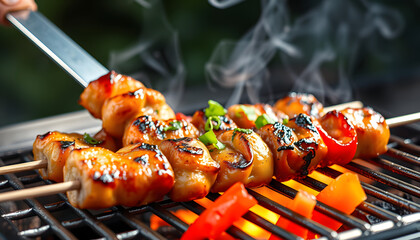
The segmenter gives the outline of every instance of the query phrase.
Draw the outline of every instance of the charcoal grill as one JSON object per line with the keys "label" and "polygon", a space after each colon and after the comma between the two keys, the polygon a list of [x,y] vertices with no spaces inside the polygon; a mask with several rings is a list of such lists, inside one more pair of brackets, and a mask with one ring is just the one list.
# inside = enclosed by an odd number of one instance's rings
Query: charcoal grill
{"label": "charcoal grill", "polygon": [[[420,130],[412,126],[402,126],[391,130],[392,135],[390,139],[388,152],[376,159],[362,160],[348,164],[346,168],[364,177],[362,185],[369,199],[361,204],[351,216],[318,202],[316,206],[317,210],[343,223],[343,226],[338,233],[297,214],[274,201],[257,189],[247,189],[258,201],[260,206],[287,218],[320,235],[322,239],[420,239],[420,171],[420,148],[417,144],[420,140]],[[127,208],[119,206],[101,210],[82,210],[72,207],[67,200],[64,193],[50,196],[5,203],[0,203],[0,238],[9,239],[30,239],[34,238],[55,239],[176,239],[190,226],[172,213],[180,208],[199,214],[206,208],[194,201],[179,203],[168,199],[145,206]],[[87,112],[83,111],[22,124],[0,129],[0,166],[32,161],[31,145],[36,135],[51,130],[86,132],[93,132],[100,129],[100,123],[89,116]],[[9,191],[43,185],[52,183],[41,178],[37,171],[33,170],[0,176],[0,192]],[[300,239],[293,234],[276,226],[265,218],[249,211],[243,218],[272,233],[287,239]],[[273,179],[266,189],[293,198],[298,191]],[[316,190],[322,190],[326,185],[310,176],[297,182]],[[240,228],[233,226],[228,229],[227,233],[238,239],[255,239]],[[155,214],[168,224],[161,227],[155,231],[150,226],[150,216]],[[329,167],[316,170],[323,174],[334,178],[342,173]],[[220,194],[209,194],[207,198],[214,201]]]}

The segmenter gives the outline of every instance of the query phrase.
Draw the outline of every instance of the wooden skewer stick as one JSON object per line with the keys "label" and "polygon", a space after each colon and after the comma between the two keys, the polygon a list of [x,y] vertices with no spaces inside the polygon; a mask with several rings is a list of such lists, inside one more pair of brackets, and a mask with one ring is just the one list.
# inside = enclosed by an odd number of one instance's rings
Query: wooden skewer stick
{"label": "wooden skewer stick", "polygon": [[51,195],[73,190],[78,190],[82,187],[80,181],[69,181],[65,182],[47,185],[41,186],[25,189],[18,190],[2,193],[0,195],[0,202],[21,200],[24,199],[33,198]]}
{"label": "wooden skewer stick", "polygon": [[420,112],[416,113],[401,116],[392,118],[386,120],[387,123],[390,128],[395,127],[401,126],[406,124],[413,123],[419,121],[420,121]]}
{"label": "wooden skewer stick", "polygon": [[0,175],[8,174],[13,173],[29,170],[45,168],[48,166],[48,161],[46,160],[37,160],[39,161],[34,161],[30,162],[17,164],[0,167]]}
{"label": "wooden skewer stick", "polygon": [[328,112],[334,110],[340,111],[345,109],[346,108],[361,108],[363,107],[363,103],[360,101],[351,101],[353,102],[349,102],[340,104],[327,107],[324,108],[324,112]]}

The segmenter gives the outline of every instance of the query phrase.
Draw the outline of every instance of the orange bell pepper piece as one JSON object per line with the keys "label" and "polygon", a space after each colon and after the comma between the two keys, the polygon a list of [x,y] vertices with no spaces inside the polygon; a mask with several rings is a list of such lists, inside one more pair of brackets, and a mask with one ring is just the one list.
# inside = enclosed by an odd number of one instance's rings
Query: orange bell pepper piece
{"label": "orange bell pepper piece", "polygon": [[[307,218],[312,218],[313,210],[316,204],[316,199],[313,195],[306,192],[307,191],[300,190],[295,197],[286,207],[294,211]],[[307,229],[283,217],[280,217],[276,224],[276,225],[293,233],[303,238],[307,238],[308,231]],[[280,240],[281,238],[274,235],[270,236],[269,240]]]}
{"label": "orange bell pepper piece", "polygon": [[[329,206],[337,209],[345,213],[350,214],[354,211],[357,206],[367,199],[366,195],[361,185],[357,174],[348,172],[342,174],[334,180],[316,196],[317,200]],[[342,223],[335,220],[315,210],[311,219],[331,229],[336,231],[341,227]]]}

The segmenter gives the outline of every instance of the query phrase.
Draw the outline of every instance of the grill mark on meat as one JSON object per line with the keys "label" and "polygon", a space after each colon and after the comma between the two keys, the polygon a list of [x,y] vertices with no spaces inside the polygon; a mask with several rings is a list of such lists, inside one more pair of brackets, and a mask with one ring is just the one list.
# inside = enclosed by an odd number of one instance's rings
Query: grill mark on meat
{"label": "grill mark on meat", "polygon": [[[291,144],[292,142],[292,129],[278,122],[275,122],[273,126],[275,130],[273,131],[274,135],[278,137],[280,141],[280,142],[284,142],[286,144]],[[281,143],[280,145],[282,145]]]}
{"label": "grill mark on meat", "polygon": [[158,138],[162,139],[166,138],[166,136],[163,130],[163,127],[160,121],[155,121],[157,122],[152,121],[150,116],[146,115],[147,116],[141,116],[136,119],[133,123],[133,125],[138,127],[139,131],[145,134],[147,134],[148,131],[154,131],[156,134]]}
{"label": "grill mark on meat", "polygon": [[133,160],[136,162],[141,164],[145,166],[148,166],[149,164],[149,155],[146,154],[139,157],[137,157]]}
{"label": "grill mark on meat", "polygon": [[174,143],[178,143],[177,148],[178,151],[185,152],[196,155],[202,155],[204,151],[202,150],[204,149],[193,146],[190,146],[189,143],[190,142],[192,141],[192,138],[188,137],[183,137],[185,138],[173,139],[169,139],[167,140]]}
{"label": "grill mark on meat", "polygon": [[42,135],[39,135],[39,139],[43,140],[43,139],[52,134],[51,130],[50,132],[49,130],[48,132]]}
{"label": "grill mark on meat", "polygon": [[71,146],[74,146],[75,145],[75,141],[60,141],[61,149],[64,150]]}
{"label": "grill mark on meat", "polygon": [[318,143],[313,140],[307,139],[301,139],[293,144],[300,150],[305,152],[309,152],[303,157],[303,159],[305,163],[301,168],[299,171],[299,172],[302,176],[306,176],[308,173],[308,168],[312,160],[315,156],[316,154],[314,149],[318,147]]}
{"label": "grill mark on meat", "polygon": [[310,117],[305,114],[300,113],[300,114],[296,116],[297,117],[291,119],[291,121],[295,121],[296,124],[301,127],[309,130],[313,132],[317,132],[317,131]]}
{"label": "grill mark on meat", "polygon": [[93,180],[101,183],[107,186],[111,187],[115,187],[115,173],[110,173],[106,170],[102,173],[98,171],[95,171],[93,175]]}

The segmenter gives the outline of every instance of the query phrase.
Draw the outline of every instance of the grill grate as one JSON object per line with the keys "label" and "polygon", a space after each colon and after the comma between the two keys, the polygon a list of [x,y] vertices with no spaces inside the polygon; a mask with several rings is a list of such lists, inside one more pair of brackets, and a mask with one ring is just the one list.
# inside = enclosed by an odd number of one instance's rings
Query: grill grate
{"label": "grill grate", "polygon": [[[344,224],[339,234],[282,206],[265,193],[270,191],[293,199],[297,192],[294,188],[274,180],[260,192],[261,189],[248,189],[249,193],[257,199],[261,207],[289,219],[326,239],[385,239],[404,235],[406,239],[414,239],[420,228],[420,171],[420,147],[416,144],[420,131],[404,126],[392,130],[388,152],[376,159],[358,160],[345,166],[347,170],[353,171],[364,177],[362,185],[369,199],[361,204],[351,216],[319,202],[315,205],[316,210]],[[120,206],[97,211],[76,209],[68,203],[65,194],[57,194],[52,196],[0,204],[0,238],[18,238],[22,239],[33,238],[72,239],[86,238],[95,239],[178,239],[189,225],[176,216],[175,211],[181,209],[187,210],[199,215],[205,208],[200,202],[193,201],[180,203],[173,202],[168,199],[145,206],[127,208]],[[32,187],[52,183],[41,178],[36,171],[34,170],[0,176],[0,192]],[[275,225],[269,220],[253,212],[248,212],[242,218],[284,239],[299,239],[297,236]],[[0,154],[0,166],[32,161],[32,151],[28,148],[22,151],[6,151]],[[294,181],[318,191],[324,188],[326,184],[312,177]],[[254,239],[253,235],[235,226],[231,226],[226,232],[237,239]],[[156,231],[150,226],[150,217],[155,214],[170,226],[162,226]],[[316,170],[321,174],[335,179],[342,172],[331,167]],[[206,199],[213,201],[218,198],[219,194],[209,194]],[[400,208],[399,212],[391,211],[393,207]],[[372,217],[377,221],[371,223]]]}

